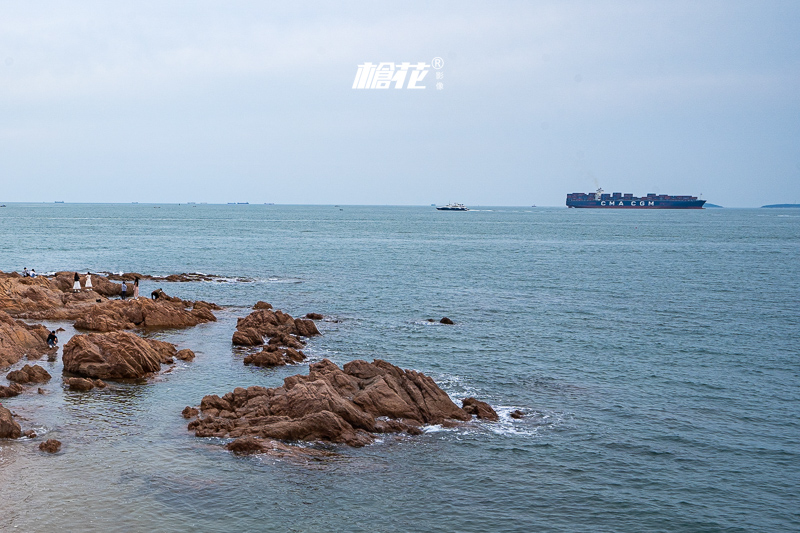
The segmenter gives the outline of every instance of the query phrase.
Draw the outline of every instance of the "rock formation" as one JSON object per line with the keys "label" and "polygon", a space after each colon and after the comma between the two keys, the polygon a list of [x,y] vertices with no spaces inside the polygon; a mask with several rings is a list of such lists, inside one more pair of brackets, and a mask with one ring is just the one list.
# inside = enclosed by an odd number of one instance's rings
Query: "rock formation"
{"label": "rock formation", "polygon": [[36,383],[43,383],[49,381],[52,376],[43,368],[37,365],[26,365],[22,368],[11,372],[6,376],[9,381],[21,384]]}
{"label": "rock formation", "polygon": [[492,407],[488,403],[478,400],[473,397],[470,397],[462,400],[462,406],[463,410],[470,414],[474,415],[481,419],[492,421],[498,421],[499,417]]}
{"label": "rock formation", "polygon": [[296,337],[309,337],[320,334],[314,321],[303,318],[293,318],[288,314],[281,311],[274,311],[270,309],[262,308],[254,311],[244,318],[240,318],[236,323],[236,331],[233,335],[232,343],[238,346],[257,346],[264,343],[264,338],[269,336],[270,344],[298,349],[303,348],[303,342]]}
{"label": "rock formation", "polygon": [[64,347],[63,354],[64,371],[84,377],[112,380],[142,378],[159,371],[162,363],[171,363],[177,351],[174,345],[161,341],[143,338],[128,332],[121,331],[102,334],[75,335]]}
{"label": "rock formation", "polygon": [[48,439],[47,441],[40,443],[39,448],[42,451],[49,453],[57,453],[61,448],[62,443],[55,439]]}
{"label": "rock formation", "polygon": [[31,359],[39,359],[45,354],[55,350],[48,347],[46,341],[49,332],[46,327],[39,325],[32,326],[11,318],[8,313],[0,310],[0,368],[5,368],[17,362],[24,357]]}
{"label": "rock formation", "polygon": [[0,407],[0,439],[16,439],[22,437],[21,427],[13,418],[13,416],[9,410],[1,406]]}
{"label": "rock formation", "polygon": [[349,362],[341,369],[328,359],[311,365],[308,376],[298,375],[286,378],[282,387],[268,389],[261,387],[238,388],[222,397],[214,395],[204,397],[200,406],[202,417],[190,422],[189,427],[199,437],[255,437],[293,441],[325,441],[361,446],[372,442],[376,433],[406,433],[419,434],[421,425],[471,420],[471,416],[453,403],[446,393],[440,389],[430,377],[412,370],[403,370],[380,359],[370,363],[360,360]]}
{"label": "rock formation", "polygon": [[442,324],[449,325],[453,325],[454,323],[452,320],[447,317],[442,317],[439,322]]}
{"label": "rock formation", "polygon": [[75,327],[81,329],[102,332],[139,328],[184,328],[211,321],[217,321],[215,317],[208,308],[202,305],[191,310],[186,310],[181,300],[174,302],[160,299],[156,301],[144,298],[140,298],[136,300],[110,300],[94,305],[75,320]]}
{"label": "rock formation", "polygon": [[14,397],[20,394],[24,391],[24,387],[17,383],[13,383],[9,386],[0,386],[0,398],[5,398]]}
{"label": "rock formation", "polygon": [[306,357],[303,352],[289,347],[282,347],[275,344],[268,344],[259,352],[247,355],[244,360],[244,365],[253,365],[263,367],[268,367],[281,366],[289,364],[302,362]]}

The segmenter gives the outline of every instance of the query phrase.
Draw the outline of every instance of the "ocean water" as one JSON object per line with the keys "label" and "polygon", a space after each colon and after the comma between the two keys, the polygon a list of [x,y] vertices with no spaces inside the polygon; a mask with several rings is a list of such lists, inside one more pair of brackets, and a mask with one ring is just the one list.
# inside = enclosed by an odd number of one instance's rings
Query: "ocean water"
{"label": "ocean water", "polygon": [[[144,384],[117,384],[105,390],[77,394],[61,388],[61,362],[40,362],[54,377],[41,396],[32,392],[1,401],[43,437],[0,442],[0,531],[456,531],[800,531],[800,338],[800,210],[607,211],[548,208],[483,208],[461,214],[419,207],[11,204],[0,210],[0,270],[134,271],[157,274],[202,272],[219,276],[219,281],[191,283],[142,282],[143,295],[158,287],[181,298],[210,300],[226,306],[214,324],[149,334],[194,350],[198,358]],[[380,359],[429,374],[456,400],[472,395],[491,403],[501,415],[500,423],[473,422],[457,429],[429,428],[420,437],[387,436],[369,447],[324,446],[337,455],[313,462],[232,456],[219,439],[195,439],[179,412],[208,394],[223,394],[238,386],[279,386],[285,376],[307,372],[307,364],[270,370],[246,367],[229,342],[237,320],[259,299],[297,316],[314,311],[328,316],[305,350],[312,362],[327,357],[340,365],[354,359]],[[48,437],[64,442],[60,454],[39,453],[37,444]],[[454,327],[427,323],[444,315],[456,321]],[[69,324],[47,323],[65,327],[61,345],[74,333]],[[508,417],[515,408],[527,413],[521,421]]]}

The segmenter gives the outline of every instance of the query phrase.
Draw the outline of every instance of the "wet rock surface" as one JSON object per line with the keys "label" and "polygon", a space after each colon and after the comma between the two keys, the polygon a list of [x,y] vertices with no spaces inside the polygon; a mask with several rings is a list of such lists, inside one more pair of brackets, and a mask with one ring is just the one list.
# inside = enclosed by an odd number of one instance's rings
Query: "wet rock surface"
{"label": "wet rock surface", "polygon": [[19,320],[14,319],[4,311],[0,310],[0,368],[6,368],[26,357],[30,359],[40,359],[43,355],[56,351],[48,347],[46,340],[49,333],[48,329],[41,325],[29,325]]}
{"label": "wet rock surface", "polygon": [[244,361],[245,364],[265,367],[278,366],[300,362],[306,359],[305,355],[301,350],[305,343],[300,337],[308,337],[320,334],[312,319],[294,318],[280,310],[276,311],[266,307],[266,302],[258,302],[259,308],[246,317],[237,320],[237,331],[233,334],[232,343],[237,346],[257,346],[265,344],[265,339],[268,339],[267,344],[260,352],[247,355]]}
{"label": "wet rock surface", "polygon": [[26,364],[23,368],[8,373],[6,377],[9,381],[21,384],[36,383],[43,383],[49,381],[52,376],[43,368],[37,365],[30,365]]}
{"label": "wet rock surface", "polygon": [[55,439],[48,439],[48,440],[39,444],[39,450],[49,453],[56,453],[61,450],[62,443]]}
{"label": "wet rock surface", "polygon": [[462,400],[462,407],[464,411],[481,419],[491,421],[498,421],[499,417],[492,407],[488,403],[478,400],[474,397],[470,397]]}
{"label": "wet rock surface", "polygon": [[64,346],[63,355],[64,371],[78,376],[108,380],[137,379],[145,377],[159,371],[162,364],[170,364],[177,352],[173,344],[162,341],[142,338],[132,333],[122,331],[101,334],[97,333],[75,336]]}
{"label": "wet rock surface", "polygon": [[20,425],[15,421],[11,412],[3,406],[0,406],[0,439],[17,439],[21,437],[22,433]]}
{"label": "wet rock surface", "polygon": [[24,387],[17,383],[13,383],[9,386],[0,386],[0,398],[5,398],[14,397],[20,394],[24,391]]}
{"label": "wet rock surface", "polygon": [[430,377],[412,370],[404,370],[380,359],[370,363],[358,360],[347,363],[342,369],[326,359],[310,366],[309,374],[285,378],[283,386],[269,389],[262,387],[237,388],[221,397],[214,395],[204,397],[200,405],[201,417],[191,422],[188,427],[199,437],[255,437],[288,441],[324,441],[359,446],[370,444],[378,433],[400,433],[419,434],[421,425],[471,420],[471,415],[453,403],[446,393],[440,389]]}

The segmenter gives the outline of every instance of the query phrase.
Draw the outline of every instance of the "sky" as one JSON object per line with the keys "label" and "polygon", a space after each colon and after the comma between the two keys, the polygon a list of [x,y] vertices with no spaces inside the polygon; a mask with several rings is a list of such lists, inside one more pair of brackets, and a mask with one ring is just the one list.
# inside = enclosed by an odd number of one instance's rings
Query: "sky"
{"label": "sky", "polygon": [[[800,1],[571,1],[473,2],[460,0],[385,2],[105,2],[0,2],[0,202],[173,202],[317,204],[424,205],[454,202],[487,206],[564,206],[566,193],[594,191],[700,195],[709,202],[729,207],[753,207],[773,203],[800,203]],[[441,69],[426,66],[425,89],[352,89],[359,64],[429,64],[441,57]]]}

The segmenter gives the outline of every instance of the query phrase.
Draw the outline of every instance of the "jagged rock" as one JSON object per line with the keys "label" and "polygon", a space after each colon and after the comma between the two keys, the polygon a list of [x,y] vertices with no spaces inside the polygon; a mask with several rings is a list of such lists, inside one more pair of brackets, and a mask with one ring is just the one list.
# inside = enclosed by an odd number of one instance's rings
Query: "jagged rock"
{"label": "jagged rock", "polygon": [[253,307],[254,310],[265,309],[272,309],[273,307],[272,305],[266,302],[262,301],[258,301]]}
{"label": "jagged rock", "polygon": [[0,386],[0,398],[5,398],[14,397],[22,393],[24,389],[19,383],[13,383],[9,386]]}
{"label": "jagged rock", "polygon": [[238,388],[222,397],[214,395],[203,397],[200,407],[203,416],[191,422],[188,427],[199,437],[256,437],[294,441],[311,441],[318,440],[362,446],[373,441],[375,432],[403,432],[418,434],[420,425],[470,420],[470,415],[455,405],[430,377],[412,370],[403,370],[380,359],[370,363],[358,360],[346,364],[342,369],[326,359],[311,365],[307,376],[299,375],[286,378],[282,387],[269,389],[262,387]]}
{"label": "jagged rock", "polygon": [[314,313],[307,313],[305,316],[306,319],[318,320],[322,320],[324,318],[322,314]]}
{"label": "jagged rock", "polygon": [[23,436],[29,438],[36,438],[37,436],[36,432],[33,430],[27,430],[23,432]]}
{"label": "jagged rock", "polygon": [[137,328],[181,328],[190,327],[202,323],[217,320],[207,307],[202,307],[188,311],[184,307],[184,303],[140,298],[136,300],[111,300],[95,305],[76,319],[75,328],[101,332],[105,332]]}
{"label": "jagged rock", "polygon": [[261,352],[246,356],[244,360],[244,365],[253,365],[263,367],[268,367],[281,366],[289,364],[302,362],[306,357],[303,352],[289,347],[280,347],[274,344],[271,344],[264,347]]}
{"label": "jagged rock", "polygon": [[452,320],[447,317],[444,317],[440,319],[440,323],[442,324],[453,325],[454,323]]}
{"label": "jagged rock", "polygon": [[176,348],[171,343],[149,339],[144,339],[131,333],[121,331],[102,334],[75,335],[64,347],[63,354],[64,371],[86,377],[110,380],[141,378],[160,370],[160,364],[170,362],[176,354]]}
{"label": "jagged rock", "polygon": [[182,412],[182,416],[187,419],[190,419],[196,417],[199,413],[198,409],[194,408],[190,406],[186,406]]}
{"label": "jagged rock", "polygon": [[93,381],[89,379],[75,377],[71,377],[63,382],[69,387],[69,390],[83,392],[91,390],[96,387],[95,386]]}
{"label": "jagged rock", "polygon": [[42,451],[49,453],[57,453],[61,449],[62,443],[55,439],[48,439],[47,441],[40,443],[39,448]]}
{"label": "jagged rock", "polygon": [[193,351],[189,349],[182,349],[176,353],[175,357],[180,360],[187,361],[192,361],[195,359],[195,355]]}
{"label": "jagged rock", "polygon": [[478,400],[473,397],[470,397],[462,400],[462,406],[463,410],[470,414],[475,415],[480,419],[495,421],[499,420],[499,416],[497,414],[489,404]]}
{"label": "jagged rock", "polygon": [[302,336],[307,337],[320,334],[313,321],[305,319],[296,319],[281,311],[274,311],[270,309],[257,309],[244,318],[240,318],[237,322],[237,330],[232,337],[232,344],[240,346],[254,346],[264,344],[264,337],[270,337],[270,343],[298,349],[304,345],[295,336]]}
{"label": "jagged rock", "polygon": [[1,406],[0,407],[0,439],[15,439],[20,438],[22,434],[20,425],[13,419],[13,416],[9,410]]}
{"label": "jagged rock", "polygon": [[43,368],[37,365],[26,365],[22,368],[11,372],[6,376],[9,381],[15,382],[20,384],[37,383],[43,383],[49,381],[52,376]]}
{"label": "jagged rock", "polygon": [[516,419],[520,419],[524,417],[525,416],[523,412],[519,410],[515,410],[510,413],[510,417]]}
{"label": "jagged rock", "polygon": [[46,340],[49,333],[48,329],[41,325],[29,325],[19,320],[15,320],[5,311],[0,310],[0,368],[5,368],[19,361],[24,357],[31,359],[40,359],[44,354],[56,351],[47,346]]}
{"label": "jagged rock", "polygon": [[97,388],[106,388],[107,386],[107,384],[103,381],[99,379],[96,379],[92,381],[93,385]]}

